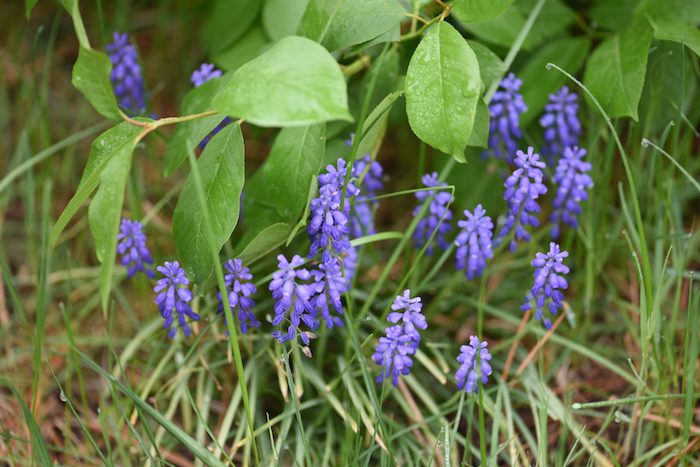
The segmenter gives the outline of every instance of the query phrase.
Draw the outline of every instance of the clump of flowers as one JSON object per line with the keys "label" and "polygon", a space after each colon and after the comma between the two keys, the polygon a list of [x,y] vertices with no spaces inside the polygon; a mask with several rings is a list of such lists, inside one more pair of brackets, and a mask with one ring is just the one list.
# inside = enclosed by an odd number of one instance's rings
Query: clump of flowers
{"label": "clump of flowers", "polygon": [[468,393],[478,393],[478,380],[480,376],[482,384],[488,383],[488,376],[492,374],[492,369],[489,363],[492,357],[487,349],[488,343],[485,341],[480,342],[477,336],[472,335],[469,339],[469,344],[460,346],[460,355],[456,358],[460,365],[456,373],[457,389],[463,389]]}
{"label": "clump of flowers", "polygon": [[553,239],[557,239],[560,234],[560,223],[565,224],[575,229],[578,225],[578,217],[581,212],[581,202],[588,199],[587,190],[594,185],[591,177],[587,174],[591,169],[591,164],[583,160],[587,150],[573,146],[565,148],[562,156],[559,160],[554,177],[554,182],[557,186],[556,196],[553,205],[551,220],[553,226],[551,234]]}
{"label": "clump of flowers", "polygon": [[458,226],[462,229],[455,239],[455,244],[457,245],[456,256],[456,268],[460,270],[464,270],[469,281],[481,275],[485,267],[488,260],[493,257],[492,244],[492,238],[494,225],[490,217],[486,215],[486,211],[480,204],[475,207],[473,215],[468,209],[464,211],[465,220],[458,221]]}
{"label": "clump of flowers", "polygon": [[[435,237],[440,247],[446,249],[449,245],[445,237],[447,232],[451,230],[450,222],[452,218],[452,213],[448,206],[455,200],[450,191],[440,190],[416,191],[415,196],[422,203],[430,198],[430,203],[427,215],[418,222],[416,229],[413,235],[414,245],[419,248],[427,243],[435,231]],[[433,188],[447,186],[444,182],[439,182],[437,173],[424,174],[422,178],[423,185],[427,188]],[[434,247],[431,242],[426,249],[426,254],[431,255]],[[421,204],[414,209],[413,214],[415,216],[421,211]]]}
{"label": "clump of flowers", "polygon": [[[202,63],[198,69],[193,72],[190,79],[194,87],[198,87],[211,80],[222,76],[221,70],[216,69],[214,65],[209,63]],[[225,117],[199,144],[198,146],[202,151],[206,145],[216,134],[233,121],[232,117]]]}
{"label": "clump of flowers", "polygon": [[372,199],[383,187],[383,167],[376,161],[372,161],[370,155],[367,155],[355,161],[352,174],[353,178],[360,181],[359,187],[364,195],[356,197],[355,202],[352,208],[349,224],[350,234],[352,238],[357,238],[362,236],[376,233],[373,217],[373,209],[379,203]]}
{"label": "clump of flowers", "polygon": [[393,311],[388,316],[388,322],[395,324],[386,329],[386,335],[380,338],[372,358],[375,363],[382,366],[382,372],[375,381],[381,383],[386,379],[391,378],[392,385],[397,386],[399,376],[409,374],[413,363],[412,357],[417,351],[421,338],[419,331],[427,328],[427,323],[421,311],[422,306],[420,297],[410,298],[410,290],[405,290],[402,295],[397,296],[391,307]]}
{"label": "clump of flowers", "polygon": [[330,257],[321,262],[317,269],[311,271],[314,282],[313,287],[315,294],[311,302],[314,309],[321,314],[327,327],[331,329],[335,326],[342,326],[343,323],[339,316],[333,313],[342,314],[343,310],[341,299],[341,294],[347,291],[348,287],[348,282],[343,274],[341,259],[336,257]]}
{"label": "clump of flowers", "polygon": [[139,221],[122,218],[118,237],[117,254],[122,255],[121,264],[128,268],[127,276],[131,277],[138,272],[142,272],[150,278],[155,278],[154,272],[147,265],[153,264],[153,260],[146,245],[146,237],[143,231],[143,226]]}
{"label": "clump of flowers", "polygon": [[517,168],[505,181],[505,187],[504,198],[508,206],[508,212],[504,223],[495,241],[496,246],[513,230],[515,231],[514,238],[510,244],[510,250],[514,252],[518,240],[529,241],[531,236],[527,230],[527,226],[536,227],[540,225],[537,215],[541,211],[537,199],[548,191],[543,182],[543,169],[546,165],[539,160],[539,155],[535,153],[533,147],[529,147],[526,153],[518,149],[514,163]]}
{"label": "clump of flowers", "polygon": [[542,151],[544,155],[548,157],[548,161],[553,162],[556,158],[560,156],[566,147],[578,145],[581,131],[581,124],[578,117],[578,95],[569,91],[568,87],[564,86],[556,93],[549,95],[549,102],[545,107],[545,112],[540,119],[540,124],[544,129],[544,135],[545,145]]}
{"label": "clump of flowers", "polygon": [[567,289],[568,283],[564,275],[568,274],[569,269],[562,261],[570,254],[566,251],[561,251],[560,246],[554,242],[550,242],[550,250],[546,253],[538,252],[532,262],[534,269],[534,283],[521,308],[524,311],[532,309],[534,301],[536,319],[543,322],[547,329],[551,329],[552,323],[549,318],[543,316],[543,310],[546,304],[551,314],[556,315],[563,305],[564,296],[561,291]]}
{"label": "clump of flowers", "polygon": [[168,335],[170,339],[174,338],[177,333],[178,327],[182,329],[186,337],[190,336],[191,330],[188,324],[188,318],[194,321],[199,320],[200,316],[192,310],[189,304],[193,297],[192,293],[188,287],[190,280],[187,278],[184,270],[177,261],[169,262],[166,261],[163,265],[157,267],[157,271],[161,273],[164,277],[159,279],[153,291],[157,294],[155,302],[158,306],[162,317],[165,319],[163,327],[169,330]]}
{"label": "clump of flowers", "polygon": [[[278,269],[273,275],[269,288],[275,301],[274,308],[275,314],[272,323],[275,326],[287,325],[287,332],[275,331],[271,334],[281,343],[295,339],[298,335],[305,346],[309,344],[311,339],[316,336],[312,333],[318,326],[311,301],[314,287],[307,282],[311,279],[311,274],[307,269],[299,268],[304,264],[304,260],[296,254],[290,262],[285,256],[280,254],[278,258]],[[301,330],[302,323],[309,329]]]}
{"label": "clump of flowers", "polygon": [[128,34],[115,32],[113,35],[113,42],[106,46],[112,66],[110,77],[119,106],[131,115],[137,115],[145,112],[145,94],[144,83],[136,49],[129,41]]}
{"label": "clump of flowers", "polygon": [[[256,286],[250,282],[253,277],[248,267],[244,267],[241,259],[228,259],[224,264],[224,268],[226,272],[224,278],[230,307],[233,316],[237,316],[240,329],[243,334],[247,334],[249,327],[259,328],[261,324],[251,310],[255,305],[252,295],[257,291]],[[221,291],[217,296],[219,303],[217,313],[224,313]]]}
{"label": "clump of flowers", "polygon": [[523,82],[510,72],[501,82],[489,105],[490,120],[489,147],[484,154],[511,162],[519,140],[522,136],[519,120],[521,114],[527,111],[527,107],[519,91]]}

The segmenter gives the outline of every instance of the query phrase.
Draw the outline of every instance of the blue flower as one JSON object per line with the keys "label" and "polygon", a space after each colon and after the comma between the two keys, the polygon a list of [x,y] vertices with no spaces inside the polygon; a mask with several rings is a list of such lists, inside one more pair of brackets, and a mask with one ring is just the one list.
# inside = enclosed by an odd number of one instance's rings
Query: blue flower
{"label": "blue flower", "polygon": [[187,317],[195,321],[200,319],[200,316],[192,310],[189,304],[193,297],[192,292],[188,289],[189,281],[184,272],[177,261],[171,262],[166,261],[163,266],[158,266],[156,270],[165,276],[159,280],[153,290],[157,295],[155,301],[159,308],[161,315],[165,320],[163,328],[169,329],[168,335],[171,339],[175,337],[179,326],[187,337],[191,334],[191,330],[187,322]]}
{"label": "blue flower", "polygon": [[346,288],[349,290],[351,286],[353,278],[355,274],[357,268],[358,256],[357,247],[352,247],[342,252],[341,257],[343,264],[343,272],[346,282]]}
{"label": "blue flower", "polygon": [[520,308],[524,311],[531,309],[533,300],[535,304],[535,316],[537,320],[543,321],[546,328],[551,330],[552,324],[549,318],[543,316],[542,311],[547,304],[551,314],[556,315],[563,305],[564,296],[561,290],[567,289],[569,283],[563,276],[569,273],[569,269],[562,261],[570,254],[566,251],[561,251],[559,245],[554,242],[550,242],[550,249],[547,254],[538,252],[531,265],[535,267],[534,276],[534,282],[525,302]]}
{"label": "blue flower", "polygon": [[467,220],[458,220],[458,226],[462,229],[456,238],[455,243],[457,245],[456,256],[456,268],[460,270],[465,269],[468,280],[472,280],[475,277],[481,276],[488,259],[493,258],[492,243],[492,238],[494,225],[490,217],[486,215],[485,209],[480,204],[475,207],[473,215],[468,209],[463,212]]}
{"label": "blue flower", "polygon": [[350,237],[355,238],[376,233],[373,218],[373,208],[379,203],[375,200],[369,199],[375,196],[383,187],[383,167],[376,161],[372,161],[369,155],[365,155],[364,157],[354,162],[353,169],[353,178],[359,181],[359,187],[364,195],[356,197],[349,220]]}
{"label": "blue flower", "polygon": [[112,66],[110,77],[119,106],[130,114],[142,114],[145,110],[145,97],[144,82],[142,76],[141,66],[139,65],[138,56],[135,47],[129,43],[128,35],[115,32],[113,35],[114,42],[107,45],[106,47]]}
{"label": "blue flower", "polygon": [[469,344],[460,346],[460,355],[456,358],[460,365],[456,373],[457,389],[463,389],[468,393],[478,393],[478,385],[477,381],[480,375],[482,384],[488,383],[488,377],[493,372],[489,362],[492,358],[487,348],[488,344],[486,341],[480,342],[476,336],[470,336]]}
{"label": "blue flower", "polygon": [[198,69],[193,72],[190,79],[194,87],[198,87],[210,80],[214,78],[222,77],[222,71],[217,69],[216,70],[215,65],[208,63],[202,63]]}
{"label": "blue flower", "polygon": [[[276,331],[271,334],[281,342],[295,339],[298,334],[304,345],[308,345],[311,338],[315,337],[312,331],[318,327],[318,323],[314,315],[314,308],[310,302],[314,292],[313,286],[307,282],[298,283],[297,280],[308,281],[312,278],[310,272],[305,269],[296,269],[305,263],[301,256],[295,255],[289,262],[284,255],[279,254],[278,259],[278,269],[273,275],[269,288],[275,301],[274,308],[275,315],[272,322],[273,326],[280,326],[287,322],[287,332]],[[299,326],[303,323],[310,331],[302,331]]]}
{"label": "blue flower", "polygon": [[[343,274],[341,259],[332,257],[322,262],[317,269],[311,271],[314,282],[313,286],[315,294],[311,301],[313,307],[316,313],[320,312],[328,328],[331,329],[335,326],[343,326],[342,320],[337,314],[342,314],[343,310],[341,298],[341,294],[347,291],[347,282]],[[332,314],[331,306],[336,313]]]}
{"label": "blue flower", "polygon": [[421,311],[422,306],[420,297],[410,298],[410,290],[405,290],[402,295],[397,296],[392,306],[392,311],[388,316],[388,321],[396,325],[386,328],[386,335],[380,338],[372,358],[375,363],[383,367],[382,372],[376,380],[380,383],[391,376],[392,385],[397,386],[399,376],[409,374],[412,363],[411,356],[415,354],[420,343],[421,337],[418,329],[423,330],[427,328],[427,323]]}
{"label": "blue flower", "polygon": [[489,147],[483,155],[491,155],[511,162],[519,140],[522,136],[519,121],[519,116],[528,109],[519,91],[523,82],[510,72],[501,82],[499,88],[494,94],[489,107],[490,118],[489,141]]}
{"label": "blue flower", "polygon": [[557,93],[549,95],[549,102],[545,107],[545,112],[540,119],[540,124],[544,129],[544,139],[546,143],[542,151],[544,155],[548,157],[548,161],[553,162],[559,155],[560,157],[565,147],[578,145],[581,131],[581,125],[577,114],[579,106],[577,95],[569,91],[568,87],[564,86]]}
{"label": "blue flower", "polygon": [[137,272],[143,272],[150,278],[155,278],[154,272],[150,268],[145,266],[153,264],[153,260],[146,245],[146,237],[142,230],[143,226],[140,222],[130,220],[123,218],[120,225],[120,231],[117,238],[119,242],[117,246],[117,254],[122,255],[121,262],[123,266],[128,267],[128,277],[132,277]]}
{"label": "blue flower", "polygon": [[514,162],[517,168],[506,180],[504,197],[509,209],[504,223],[494,243],[496,245],[500,244],[504,237],[514,229],[516,234],[510,244],[510,250],[514,252],[518,240],[529,241],[531,237],[526,229],[528,225],[534,227],[539,226],[539,221],[536,216],[540,211],[540,207],[537,201],[539,197],[547,192],[547,188],[543,183],[543,174],[542,169],[546,165],[539,160],[539,155],[529,146],[527,154],[518,149]]}
{"label": "blue flower", "polygon": [[558,186],[551,216],[553,226],[551,234],[554,239],[558,238],[560,233],[560,222],[574,228],[578,227],[578,217],[581,212],[580,203],[588,199],[587,189],[593,186],[593,181],[587,173],[591,170],[591,164],[583,160],[587,150],[575,147],[565,147],[563,155],[559,160],[554,177],[554,183]]}
{"label": "blue flower", "polygon": [[[259,328],[261,324],[257,319],[251,310],[255,306],[255,302],[251,297],[257,290],[255,285],[250,282],[253,277],[248,268],[243,266],[241,259],[230,259],[223,264],[226,271],[224,279],[228,293],[229,302],[233,316],[238,316],[239,326],[243,334],[247,334],[248,328],[251,327]],[[224,313],[221,291],[217,295],[219,302],[218,313]]]}
{"label": "blue flower", "polygon": [[[450,220],[452,219],[452,213],[448,206],[454,199],[452,195],[449,191],[441,190],[431,190],[427,191],[420,191],[415,193],[416,198],[422,202],[430,198],[430,203],[428,213],[418,223],[415,231],[413,235],[414,245],[419,248],[427,243],[434,231],[436,231],[435,236],[439,245],[443,249],[448,248],[449,244],[445,238],[446,233],[451,230]],[[423,174],[422,181],[425,187],[429,188],[446,186],[446,183],[439,183],[437,173]],[[426,254],[431,255],[433,250],[433,243],[426,248]],[[414,209],[413,214],[415,216],[421,211],[420,205]]]}

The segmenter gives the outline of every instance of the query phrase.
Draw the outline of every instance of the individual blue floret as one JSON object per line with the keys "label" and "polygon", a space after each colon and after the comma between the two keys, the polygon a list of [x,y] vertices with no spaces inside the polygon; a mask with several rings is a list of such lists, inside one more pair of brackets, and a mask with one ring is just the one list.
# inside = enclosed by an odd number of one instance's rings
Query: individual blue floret
{"label": "individual blue floret", "polygon": [[554,177],[554,183],[557,187],[556,197],[553,203],[553,210],[550,218],[553,225],[551,236],[556,240],[560,234],[560,223],[565,224],[575,229],[578,225],[578,217],[581,212],[581,202],[588,199],[587,190],[594,185],[591,177],[587,174],[591,169],[591,164],[582,160],[586,154],[586,150],[578,147],[568,147],[564,149],[563,155],[559,160]]}
{"label": "individual blue floret", "polygon": [[559,245],[554,242],[550,242],[550,249],[547,254],[538,252],[531,266],[535,267],[534,276],[534,282],[525,302],[520,308],[524,311],[531,309],[534,301],[536,319],[542,321],[547,329],[551,329],[552,323],[549,318],[543,316],[543,309],[547,304],[551,315],[556,315],[563,305],[564,296],[561,290],[567,289],[569,283],[563,276],[569,273],[569,269],[562,261],[570,254],[566,251],[561,251]]}
{"label": "individual blue floret", "polygon": [[143,272],[150,278],[155,278],[154,272],[147,265],[153,264],[153,260],[146,245],[146,237],[143,231],[143,226],[139,221],[122,218],[118,237],[117,254],[122,255],[121,264],[128,268],[128,277],[132,277],[137,272]]}
{"label": "individual blue floret", "polygon": [[188,287],[190,280],[187,278],[184,270],[177,261],[171,262],[166,261],[163,266],[158,266],[156,270],[165,276],[159,280],[153,290],[157,295],[155,301],[159,308],[161,315],[165,320],[163,327],[169,330],[168,336],[172,339],[177,334],[178,326],[182,329],[186,337],[192,333],[187,321],[188,318],[194,321],[199,320],[200,316],[192,310],[189,304],[193,297],[192,293]]}
{"label": "individual blue floret", "polygon": [[475,207],[473,215],[468,209],[463,212],[467,220],[458,220],[458,226],[462,229],[455,239],[455,244],[457,245],[456,256],[456,268],[459,270],[465,270],[468,281],[481,276],[488,260],[493,257],[492,244],[492,238],[494,225],[490,217],[486,215],[485,209],[480,204]]}
{"label": "individual blue floret", "polygon": [[482,384],[488,383],[488,377],[493,372],[489,362],[492,358],[487,348],[488,343],[485,341],[480,342],[477,336],[470,336],[469,344],[460,346],[461,354],[456,358],[460,365],[456,373],[457,389],[463,389],[468,393],[478,393],[478,380],[480,376]]}

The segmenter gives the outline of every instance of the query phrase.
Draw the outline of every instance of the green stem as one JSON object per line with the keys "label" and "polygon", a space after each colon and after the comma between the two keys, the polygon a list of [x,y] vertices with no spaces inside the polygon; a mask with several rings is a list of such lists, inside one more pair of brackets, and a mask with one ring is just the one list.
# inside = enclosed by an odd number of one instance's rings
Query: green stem
{"label": "green stem", "polygon": [[478,399],[478,406],[479,428],[479,438],[481,461],[481,466],[486,465],[487,459],[488,459],[486,451],[486,440],[485,417],[483,405],[483,386],[480,379],[478,383],[479,388]]}

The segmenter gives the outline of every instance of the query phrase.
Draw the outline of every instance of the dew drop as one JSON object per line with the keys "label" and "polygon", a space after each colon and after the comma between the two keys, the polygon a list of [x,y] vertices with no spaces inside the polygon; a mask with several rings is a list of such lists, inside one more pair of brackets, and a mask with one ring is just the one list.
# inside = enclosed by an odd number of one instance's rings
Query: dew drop
{"label": "dew drop", "polygon": [[572,408],[573,410],[577,410],[581,409],[581,403],[580,403],[577,402],[572,404]]}
{"label": "dew drop", "polygon": [[67,402],[67,398],[64,392],[62,391],[60,391],[59,396],[59,398],[61,402],[65,403]]}

